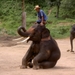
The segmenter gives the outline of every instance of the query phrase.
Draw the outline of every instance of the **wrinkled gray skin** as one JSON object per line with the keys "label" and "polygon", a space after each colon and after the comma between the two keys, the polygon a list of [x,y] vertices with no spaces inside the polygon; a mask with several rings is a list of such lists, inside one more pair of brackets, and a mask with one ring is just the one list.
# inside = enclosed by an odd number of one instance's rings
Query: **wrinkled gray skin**
{"label": "wrinkled gray skin", "polygon": [[[54,67],[59,59],[61,54],[60,53],[59,47],[58,46],[55,40],[51,38],[53,37],[50,36],[50,31],[46,28],[44,26],[44,28],[40,26],[38,26],[32,30],[31,28],[32,32],[31,33],[27,32],[26,31],[26,30],[20,27],[18,30],[18,32],[21,36],[25,37],[29,36],[31,37],[27,40],[30,41],[31,39],[32,43],[30,47],[24,57],[23,56],[22,64],[21,68],[27,68],[27,66],[32,67],[35,69],[44,68],[50,68]],[[50,37],[50,41],[49,39],[45,41],[41,41],[41,39],[44,39],[48,37]],[[32,61],[33,59],[33,63],[34,64],[30,65]]]}
{"label": "wrinkled gray skin", "polygon": [[70,40],[71,48],[71,52],[75,52],[73,50],[73,41],[75,37],[75,23],[72,27],[70,34]]}

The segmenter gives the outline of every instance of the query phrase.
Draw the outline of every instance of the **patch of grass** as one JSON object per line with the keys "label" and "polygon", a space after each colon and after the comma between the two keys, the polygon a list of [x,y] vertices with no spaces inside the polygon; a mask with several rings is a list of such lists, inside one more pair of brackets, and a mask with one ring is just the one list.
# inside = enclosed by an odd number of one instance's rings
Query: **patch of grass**
{"label": "patch of grass", "polygon": [[47,27],[50,31],[51,35],[55,38],[64,38],[69,37],[70,31],[71,26],[54,26],[48,27],[47,25]]}
{"label": "patch of grass", "polygon": [[[61,17],[57,18],[55,17],[56,13],[56,8],[54,8],[56,7],[52,8],[52,11],[48,17],[48,20],[46,26],[50,31],[52,36],[55,38],[62,38],[69,37],[71,26],[72,25],[75,23],[75,20],[73,19],[68,18],[64,19]],[[0,21],[1,22],[0,27],[0,33],[7,33],[5,34],[16,36],[17,34],[17,28],[22,25],[22,20],[21,16],[22,12],[21,8],[18,7],[19,6],[18,4],[17,8],[15,8],[16,6],[15,4],[14,10],[13,8],[9,10],[9,12],[6,16],[6,11],[2,13],[4,13],[4,14],[0,16],[1,20]],[[35,23],[37,19],[37,15],[36,12],[32,9],[30,9],[28,12],[27,10],[26,13],[26,29],[27,29],[33,25],[34,23],[34,21]],[[48,8],[47,7],[42,9],[48,14],[48,9],[50,8]],[[4,7],[5,10],[8,10],[10,8],[7,9]],[[31,11],[30,11],[30,10],[33,10]]]}
{"label": "patch of grass", "polygon": [[74,19],[70,19],[68,18],[64,19],[58,18],[58,19],[54,17],[51,15],[48,20],[48,24],[46,26],[50,31],[51,35],[55,38],[64,38],[69,37],[70,33],[71,27],[74,23],[75,21]]}

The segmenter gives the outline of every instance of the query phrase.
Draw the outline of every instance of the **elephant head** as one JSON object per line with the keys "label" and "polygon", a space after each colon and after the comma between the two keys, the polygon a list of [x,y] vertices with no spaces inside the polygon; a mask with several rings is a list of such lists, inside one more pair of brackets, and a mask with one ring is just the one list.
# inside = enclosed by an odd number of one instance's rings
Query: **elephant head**
{"label": "elephant head", "polygon": [[31,27],[27,30],[23,27],[22,26],[18,28],[18,34],[23,37],[30,37],[26,40],[29,41],[30,41],[30,40],[34,42],[39,42],[43,39],[46,38],[47,39],[50,35],[50,31],[44,26],[39,25],[35,25]]}
{"label": "elephant head", "polygon": [[50,37],[50,32],[45,26],[41,26],[39,25],[34,29],[33,33],[31,33],[29,37],[31,37],[26,41],[30,41],[30,40],[34,42],[39,42],[44,39],[45,40],[49,40],[51,36]]}

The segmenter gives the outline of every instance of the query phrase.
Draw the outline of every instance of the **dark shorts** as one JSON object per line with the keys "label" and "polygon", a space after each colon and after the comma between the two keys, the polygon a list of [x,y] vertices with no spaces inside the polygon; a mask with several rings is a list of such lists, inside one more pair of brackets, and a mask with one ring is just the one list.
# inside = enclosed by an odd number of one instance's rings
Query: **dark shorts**
{"label": "dark shorts", "polygon": [[[41,19],[39,20],[35,21],[39,24],[40,24],[42,20]],[[44,20],[45,22],[47,21],[45,20]]]}

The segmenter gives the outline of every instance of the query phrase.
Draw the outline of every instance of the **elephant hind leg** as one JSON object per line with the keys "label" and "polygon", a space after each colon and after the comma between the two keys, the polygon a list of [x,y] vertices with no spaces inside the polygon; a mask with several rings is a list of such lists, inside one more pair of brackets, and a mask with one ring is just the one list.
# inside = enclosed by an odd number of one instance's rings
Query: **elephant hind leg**
{"label": "elephant hind leg", "polygon": [[45,61],[49,59],[49,56],[46,52],[46,54],[42,53],[39,53],[33,60],[33,69],[39,69],[40,68],[39,63]]}
{"label": "elephant hind leg", "polygon": [[49,68],[53,68],[56,64],[58,62],[53,62],[45,61],[47,62],[43,62],[39,64],[40,68],[46,69]]}

